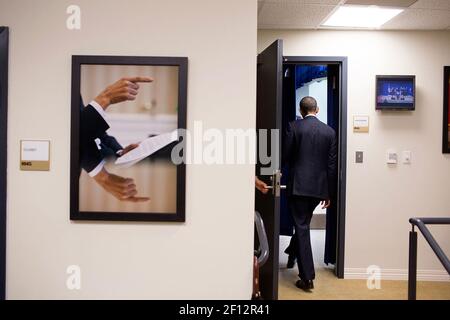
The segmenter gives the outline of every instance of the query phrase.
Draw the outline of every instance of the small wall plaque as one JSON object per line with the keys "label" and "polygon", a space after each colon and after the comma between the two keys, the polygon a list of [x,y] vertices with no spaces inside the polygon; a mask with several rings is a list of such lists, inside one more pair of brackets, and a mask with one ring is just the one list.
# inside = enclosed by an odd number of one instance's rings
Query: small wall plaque
{"label": "small wall plaque", "polygon": [[369,131],[369,116],[354,116],[353,119],[353,128],[354,132],[368,133]]}
{"label": "small wall plaque", "polygon": [[21,140],[20,170],[25,171],[49,171],[50,167],[50,141],[44,140]]}

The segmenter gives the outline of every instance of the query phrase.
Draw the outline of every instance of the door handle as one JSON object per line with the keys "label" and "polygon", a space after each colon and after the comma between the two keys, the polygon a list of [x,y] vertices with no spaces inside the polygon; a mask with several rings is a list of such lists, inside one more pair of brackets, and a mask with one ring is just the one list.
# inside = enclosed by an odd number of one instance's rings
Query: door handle
{"label": "door handle", "polygon": [[[281,189],[285,189],[288,187],[285,185],[279,185],[279,188]],[[273,186],[267,186],[264,188],[269,189],[273,189]]]}
{"label": "door handle", "polygon": [[[288,187],[285,185],[279,185],[279,188],[281,189],[285,189]],[[264,188],[269,189],[273,189],[273,186],[267,186]]]}
{"label": "door handle", "polygon": [[280,190],[282,189],[286,189],[286,187],[285,185],[281,185],[281,177],[282,175],[280,170],[276,170],[272,176],[271,178],[272,184],[272,186],[268,186],[267,189],[271,189],[273,195],[274,193],[275,197],[279,197],[280,195]]}

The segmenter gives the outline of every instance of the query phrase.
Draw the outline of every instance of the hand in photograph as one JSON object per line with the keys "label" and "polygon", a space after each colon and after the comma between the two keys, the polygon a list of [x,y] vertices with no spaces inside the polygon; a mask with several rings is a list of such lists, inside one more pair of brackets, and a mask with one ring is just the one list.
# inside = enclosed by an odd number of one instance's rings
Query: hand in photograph
{"label": "hand in photograph", "polygon": [[110,173],[103,168],[94,178],[97,183],[106,191],[111,194],[116,198],[121,201],[136,202],[143,202],[151,200],[147,197],[138,197],[136,196],[138,193],[133,179],[129,178],[124,178]]}
{"label": "hand in photograph", "polygon": [[122,150],[118,152],[119,156],[122,156],[133,150],[139,146],[139,143],[133,143],[135,144],[131,144],[126,147]]}
{"label": "hand in photograph", "polygon": [[112,104],[114,104],[126,101],[130,101],[135,100],[138,93],[139,87],[139,83],[149,83],[153,81],[153,78],[147,77],[126,77],[117,81],[113,84],[109,86],[100,93],[94,100],[105,110]]}

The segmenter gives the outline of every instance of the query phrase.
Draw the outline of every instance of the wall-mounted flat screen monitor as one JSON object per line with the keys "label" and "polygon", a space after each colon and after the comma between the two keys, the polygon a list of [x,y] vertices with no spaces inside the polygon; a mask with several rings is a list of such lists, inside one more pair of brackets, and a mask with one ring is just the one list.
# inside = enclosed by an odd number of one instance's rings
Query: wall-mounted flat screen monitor
{"label": "wall-mounted flat screen monitor", "polygon": [[403,75],[401,76],[376,76],[376,110],[415,110],[415,76],[407,75]]}

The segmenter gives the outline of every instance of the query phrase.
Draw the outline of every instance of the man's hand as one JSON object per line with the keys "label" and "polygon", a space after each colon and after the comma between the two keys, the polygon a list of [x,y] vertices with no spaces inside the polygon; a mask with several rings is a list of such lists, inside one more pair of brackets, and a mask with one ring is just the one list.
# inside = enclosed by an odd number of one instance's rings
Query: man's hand
{"label": "man's hand", "polygon": [[322,209],[324,209],[329,208],[331,204],[331,200],[329,199],[321,201]]}
{"label": "man's hand", "polygon": [[114,104],[125,101],[135,100],[139,87],[138,83],[148,83],[153,81],[153,79],[149,77],[131,77],[127,78],[123,78],[119,80],[113,84],[109,86],[98,95],[94,100],[105,110],[112,104]]}
{"label": "man's hand", "polygon": [[261,180],[259,178],[255,176],[255,186],[258,190],[264,194],[267,194],[269,190],[267,184]]}
{"label": "man's hand", "polygon": [[147,197],[136,197],[137,193],[136,186],[133,179],[125,178],[109,173],[103,168],[101,172],[97,174],[94,178],[97,183],[101,186],[109,193],[111,194],[120,201],[139,202],[149,201],[151,199]]}
{"label": "man's hand", "polygon": [[139,144],[131,144],[129,145],[122,150],[120,151],[119,156],[122,156],[131,151],[139,146]]}

